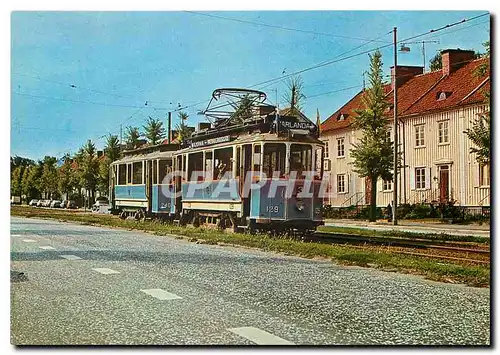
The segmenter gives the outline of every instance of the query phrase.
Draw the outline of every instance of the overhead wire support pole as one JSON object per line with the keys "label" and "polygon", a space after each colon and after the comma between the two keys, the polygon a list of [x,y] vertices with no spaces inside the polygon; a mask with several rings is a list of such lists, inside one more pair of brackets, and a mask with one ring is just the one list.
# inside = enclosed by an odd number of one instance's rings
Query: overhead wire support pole
{"label": "overhead wire support pole", "polygon": [[392,221],[393,225],[397,225],[397,215],[398,193],[397,189],[398,163],[398,133],[397,98],[397,80],[398,76],[397,69],[397,27],[394,27],[393,31],[394,39],[394,92],[393,96],[394,100],[393,106],[394,120],[394,143],[393,178],[393,196],[392,217]]}

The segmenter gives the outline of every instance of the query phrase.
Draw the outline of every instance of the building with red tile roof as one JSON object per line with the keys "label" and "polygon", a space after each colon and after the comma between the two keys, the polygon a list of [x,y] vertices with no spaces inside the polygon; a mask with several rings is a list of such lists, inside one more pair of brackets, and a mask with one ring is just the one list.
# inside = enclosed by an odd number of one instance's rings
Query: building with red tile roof
{"label": "building with red tile roof", "polygon": [[[442,70],[423,73],[423,67],[407,66],[398,66],[397,80],[398,90],[398,112],[400,149],[404,158],[404,168],[400,171],[398,182],[399,203],[409,203],[453,201],[463,206],[489,206],[489,167],[478,166],[474,155],[470,153],[471,143],[464,132],[476,118],[490,109],[484,94],[490,90],[489,57],[474,59],[474,52],[457,49],[442,50]],[[352,123],[356,116],[356,110],[364,109],[363,96],[366,91],[361,91],[326,119],[321,126],[321,138],[327,143],[325,169],[329,178],[332,192],[328,202],[334,206],[347,206],[368,203],[370,192],[369,183],[353,172],[349,151],[352,146],[361,136],[361,132],[352,129]],[[392,200],[392,182],[379,181],[377,187],[377,205],[386,207]],[[392,125],[393,118],[394,68],[391,67],[391,83],[384,85],[385,96],[390,105],[386,113]],[[479,76],[480,69],[488,68]]]}

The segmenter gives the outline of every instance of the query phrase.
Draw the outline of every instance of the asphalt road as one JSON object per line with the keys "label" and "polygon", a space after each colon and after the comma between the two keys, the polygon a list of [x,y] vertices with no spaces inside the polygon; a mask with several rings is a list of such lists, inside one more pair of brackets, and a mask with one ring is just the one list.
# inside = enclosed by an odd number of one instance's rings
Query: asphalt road
{"label": "asphalt road", "polygon": [[355,267],[343,267],[324,261],[310,260],[247,249],[199,244],[164,236],[56,222],[11,217],[11,270],[24,273],[25,278],[15,278],[11,284],[11,342],[16,345],[141,344],[170,345],[268,345],[276,344],[333,345],[380,345],[403,344],[447,345],[485,345],[490,343],[490,290],[427,281],[418,277]]}

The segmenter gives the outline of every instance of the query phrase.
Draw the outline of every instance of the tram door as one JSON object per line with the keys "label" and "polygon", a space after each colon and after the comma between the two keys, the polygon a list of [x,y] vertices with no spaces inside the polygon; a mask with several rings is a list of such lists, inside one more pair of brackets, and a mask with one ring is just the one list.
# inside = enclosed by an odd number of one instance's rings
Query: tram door
{"label": "tram door", "polygon": [[150,212],[152,211],[152,183],[153,171],[152,173],[153,167],[153,163],[157,163],[155,161],[147,160],[146,162],[145,177],[146,191],[146,195],[148,200],[148,204],[147,211]]}
{"label": "tram door", "polygon": [[242,172],[240,175],[241,178],[240,183],[240,194],[243,200],[243,216],[250,216],[250,202],[251,196],[250,191],[246,197],[243,195],[244,191],[244,185],[246,178],[248,172],[252,170],[252,144],[247,144],[242,146],[243,150],[242,151],[243,159]]}

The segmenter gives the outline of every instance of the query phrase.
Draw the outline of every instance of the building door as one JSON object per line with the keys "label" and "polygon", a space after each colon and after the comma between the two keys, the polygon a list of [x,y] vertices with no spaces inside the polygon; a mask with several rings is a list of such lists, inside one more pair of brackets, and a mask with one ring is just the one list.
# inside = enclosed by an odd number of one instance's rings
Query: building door
{"label": "building door", "polygon": [[442,165],[441,167],[440,165],[439,181],[440,201],[443,202],[448,201],[449,197],[449,166],[447,165]]}
{"label": "building door", "polygon": [[365,179],[365,205],[370,205],[371,201],[371,178],[367,177]]}

